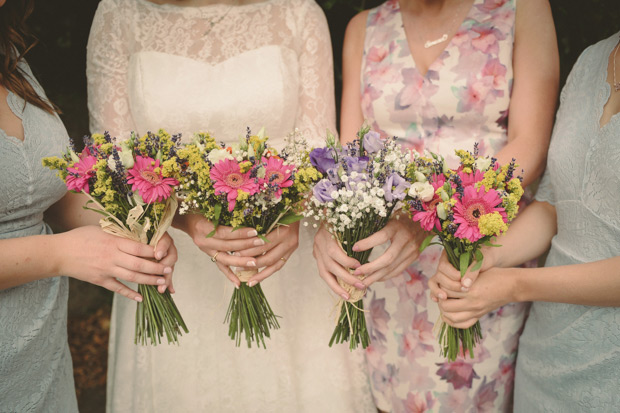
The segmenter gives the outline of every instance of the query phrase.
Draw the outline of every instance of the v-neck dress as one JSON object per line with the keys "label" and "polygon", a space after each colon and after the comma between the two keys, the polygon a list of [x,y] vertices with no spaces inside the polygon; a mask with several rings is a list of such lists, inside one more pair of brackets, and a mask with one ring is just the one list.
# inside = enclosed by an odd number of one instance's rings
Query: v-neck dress
{"label": "v-neck dress", "polygon": [[[606,103],[613,92],[606,79],[608,60],[618,42],[619,32],[612,36],[590,47],[580,56],[564,87],[549,150],[547,168],[536,197],[554,205],[557,213],[557,228],[545,266],[571,265],[607,259],[620,255],[620,114],[616,114],[601,128],[599,123]],[[515,385],[515,412],[611,412],[620,409],[620,308],[575,305],[560,303],[534,302],[520,342]]]}
{"label": "v-neck dress", "polygon": [[[39,280],[0,291],[0,412],[77,412],[77,402],[75,392],[72,365],[67,336],[67,316],[68,282],[67,277],[54,277]],[[66,194],[66,187],[54,172],[42,166],[41,159],[47,156],[57,156],[63,153],[69,143],[67,132],[58,116],[50,114],[9,92],[7,99],[8,106],[22,122],[24,133],[24,141],[8,135],[0,128],[0,221],[0,240],[51,233],[51,229],[43,220],[44,211]],[[45,94],[25,63],[20,63],[21,68],[37,93],[45,99]]]}
{"label": "v-neck dress", "polygon": [[[476,0],[453,38],[435,47],[444,49],[425,74],[420,73],[411,54],[404,29],[398,1],[391,0],[370,11],[368,16],[361,76],[362,110],[367,123],[384,136],[395,136],[407,147],[441,153],[453,167],[456,162],[454,149],[472,149],[476,141],[482,154],[493,155],[507,143],[507,118],[513,77],[512,58],[516,0]],[[429,299],[428,278],[434,274],[441,249],[429,248],[402,275],[386,282],[374,284],[364,300],[372,343],[367,350],[366,357],[376,403],[381,410],[393,412],[426,411],[505,411],[510,409],[517,344],[527,307],[522,304],[510,304],[481,319],[484,341],[476,347],[474,360],[460,358],[452,363],[441,357],[433,327],[439,316],[438,306]]]}

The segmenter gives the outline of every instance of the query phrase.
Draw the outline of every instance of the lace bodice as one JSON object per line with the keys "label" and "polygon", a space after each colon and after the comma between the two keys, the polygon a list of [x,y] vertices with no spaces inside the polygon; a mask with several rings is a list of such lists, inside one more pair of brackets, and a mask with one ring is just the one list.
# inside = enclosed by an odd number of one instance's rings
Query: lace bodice
{"label": "lace bodice", "polygon": [[133,129],[140,133],[164,127],[171,133],[183,132],[185,137],[198,130],[209,130],[220,140],[229,142],[245,132],[246,125],[255,130],[265,125],[272,144],[278,146],[284,136],[297,127],[311,140],[319,142],[324,138],[326,127],[335,130],[335,109],[330,38],[323,36],[327,31],[325,16],[315,2],[307,0],[274,0],[239,6],[221,4],[199,7],[181,7],[173,5],[157,5],[145,0],[103,0],[98,8],[88,45],[88,69],[89,104],[92,131],[110,130],[113,135],[125,134]]}

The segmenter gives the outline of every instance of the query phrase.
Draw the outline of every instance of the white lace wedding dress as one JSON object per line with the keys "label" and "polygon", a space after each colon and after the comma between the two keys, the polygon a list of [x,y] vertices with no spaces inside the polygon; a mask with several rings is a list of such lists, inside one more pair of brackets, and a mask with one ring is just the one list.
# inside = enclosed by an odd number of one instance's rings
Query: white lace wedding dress
{"label": "white lace wedding dress", "polygon": [[[282,138],[296,127],[319,144],[328,128],[335,131],[335,119],[331,49],[326,20],[319,6],[311,0],[274,0],[240,6],[218,5],[191,7],[153,4],[146,0],[101,0],[93,25],[88,47],[89,106],[92,132],[110,131],[114,136],[124,136],[133,129],[141,134],[164,127],[170,133],[182,132],[186,140],[197,130],[209,130],[221,141],[235,141],[249,127],[256,131],[264,125],[274,147],[282,146]],[[111,327],[108,378],[107,410],[115,412],[375,412],[360,354],[350,353],[346,345],[327,347],[334,324],[333,299],[317,272],[312,253],[312,232],[301,227],[300,246],[281,271],[261,283],[274,311],[281,316],[281,329],[273,332],[266,349],[234,347],[223,321],[233,286],[184,233],[171,229],[180,257],[175,269],[175,300],[191,332],[180,339],[180,346],[141,347],[133,344],[135,303],[115,296]]]}

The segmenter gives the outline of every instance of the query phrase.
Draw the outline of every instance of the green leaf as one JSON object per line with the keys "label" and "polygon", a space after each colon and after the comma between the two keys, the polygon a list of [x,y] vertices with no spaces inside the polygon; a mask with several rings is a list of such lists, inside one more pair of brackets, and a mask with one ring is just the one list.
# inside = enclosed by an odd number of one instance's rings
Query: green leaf
{"label": "green leaf", "polygon": [[500,247],[503,245],[495,244],[491,243],[490,240],[488,240],[484,242],[483,245],[491,247]]}
{"label": "green leaf", "polygon": [[219,217],[220,219],[222,209],[222,205],[218,203],[214,207],[214,217],[213,222],[214,220],[214,225],[218,226],[217,225],[216,223],[219,222]]}
{"label": "green leaf", "polygon": [[264,235],[260,234],[258,234],[257,237],[258,237],[266,243],[269,243],[270,242]]}
{"label": "green leaf", "polygon": [[299,214],[292,213],[288,213],[280,219],[277,223],[279,225],[289,225],[293,223],[297,222],[303,219],[303,215]]}
{"label": "green leaf", "polygon": [[419,249],[420,251],[421,252],[425,250],[431,243],[431,242],[435,236],[435,234],[430,234],[432,235],[427,236],[421,244]]}
{"label": "green leaf", "polygon": [[459,258],[460,264],[460,269],[461,277],[463,277],[467,271],[468,266],[469,268],[470,258],[470,254],[468,253],[462,253]]}
{"label": "green leaf", "polygon": [[208,234],[207,234],[205,238],[209,238],[213,237],[216,233],[216,228],[215,228]]}
{"label": "green leaf", "polygon": [[479,249],[475,251],[475,256],[476,264],[472,267],[472,271],[476,271],[480,269],[482,265],[484,257],[482,253]]}

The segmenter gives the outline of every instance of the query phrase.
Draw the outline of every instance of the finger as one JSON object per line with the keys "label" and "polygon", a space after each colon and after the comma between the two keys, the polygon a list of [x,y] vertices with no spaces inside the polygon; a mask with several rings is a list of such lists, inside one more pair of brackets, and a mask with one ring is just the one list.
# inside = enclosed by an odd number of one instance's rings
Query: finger
{"label": "finger", "polygon": [[273,264],[264,268],[260,271],[248,281],[248,286],[252,287],[275,273],[276,272],[283,268],[286,263],[287,257],[282,257],[283,259],[279,259]]}
{"label": "finger", "polygon": [[431,299],[435,302],[437,302],[440,300],[446,300],[448,296],[446,292],[442,290],[438,282],[437,281],[436,277],[431,277],[428,281],[430,292]]}
{"label": "finger", "polygon": [[214,236],[216,238],[228,240],[234,240],[252,238],[257,236],[258,234],[256,230],[252,228],[244,228],[234,229],[228,226],[218,226],[218,227]]}
{"label": "finger", "polygon": [[138,302],[142,302],[143,298],[140,294],[128,287],[122,283],[110,277],[106,282],[102,283],[101,286],[113,292],[121,295],[125,297]]}
{"label": "finger", "polygon": [[391,239],[395,231],[394,226],[387,226],[372,235],[355,243],[353,247],[353,251],[365,251],[385,243]]}
{"label": "finger", "polygon": [[172,267],[160,263],[131,255],[126,254],[122,254],[113,261],[119,267],[137,273],[157,275],[166,275],[172,273]]}
{"label": "finger", "polygon": [[436,278],[437,282],[441,287],[443,289],[448,291],[459,292],[463,291],[462,286],[460,280],[456,281],[451,278],[444,273],[439,271],[433,276]]}
{"label": "finger", "polygon": [[356,275],[367,275],[369,276],[378,271],[390,266],[398,257],[398,249],[393,245],[392,245],[386,249],[383,254],[371,261],[357,268],[354,273]]}
{"label": "finger", "polygon": [[134,271],[121,267],[117,267],[114,272],[114,278],[138,284],[146,285],[161,286],[166,286],[166,280],[164,277],[157,275],[152,275],[144,273]]}
{"label": "finger", "polygon": [[264,245],[266,243],[259,238],[255,237],[238,240],[228,240],[213,238],[208,238],[200,237],[198,238],[194,238],[194,242],[199,248],[204,249],[227,251],[240,251]]}
{"label": "finger", "polygon": [[257,268],[255,257],[242,257],[235,255],[229,254],[224,251],[205,251],[212,261],[215,256],[215,262],[219,264],[230,267],[238,267]]}
{"label": "finger", "polygon": [[168,255],[170,249],[174,244],[171,237],[166,233],[159,241],[155,247],[154,252],[154,256],[157,260],[161,260]]}
{"label": "finger", "polygon": [[319,272],[319,276],[328,284],[329,288],[345,300],[349,300],[350,296],[345,289],[340,286],[336,279],[334,275],[330,274],[326,268],[321,261],[317,261],[317,265]]}
{"label": "finger", "polygon": [[288,242],[284,243],[281,243],[277,246],[269,251],[264,255],[260,255],[256,257],[257,266],[260,268],[267,266],[275,265],[283,257],[287,258],[297,249],[298,243],[296,242]]}
{"label": "finger", "polygon": [[236,288],[239,288],[240,284],[240,280],[239,279],[232,271],[229,267],[225,265],[220,262],[216,262],[216,265],[221,272],[234,284]]}
{"label": "finger", "polygon": [[151,246],[127,239],[116,237],[115,242],[118,249],[126,254],[138,257],[147,258],[155,258],[154,248]]}

